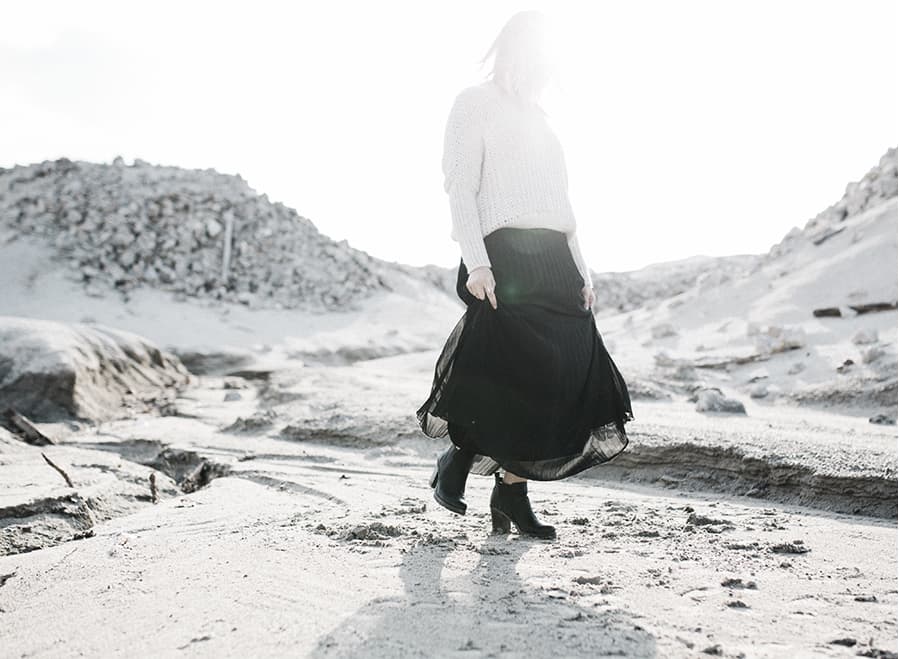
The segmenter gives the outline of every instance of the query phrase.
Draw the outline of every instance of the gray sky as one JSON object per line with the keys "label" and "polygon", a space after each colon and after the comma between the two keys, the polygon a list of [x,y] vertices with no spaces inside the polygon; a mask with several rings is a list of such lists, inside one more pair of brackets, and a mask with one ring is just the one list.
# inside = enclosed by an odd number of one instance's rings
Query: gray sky
{"label": "gray sky", "polygon": [[450,218],[440,167],[444,125],[454,95],[486,74],[477,64],[508,17],[522,9],[541,8],[554,18],[562,42],[565,86],[545,104],[566,152],[571,197],[584,256],[593,271],[618,271],[699,254],[759,253],[840,197],[847,182],[860,178],[897,139],[896,1],[756,0],[749,1],[509,2],[157,2],[36,2],[7,4],[0,28],[0,167],[63,157],[107,162],[116,157],[241,174],[257,191],[293,207],[326,234],[385,259],[414,264],[458,265],[458,245],[449,238]]}

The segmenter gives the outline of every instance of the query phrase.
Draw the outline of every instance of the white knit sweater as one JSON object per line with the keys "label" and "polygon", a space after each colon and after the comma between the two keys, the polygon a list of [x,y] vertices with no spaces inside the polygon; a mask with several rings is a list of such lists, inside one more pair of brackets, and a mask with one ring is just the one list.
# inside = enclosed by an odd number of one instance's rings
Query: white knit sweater
{"label": "white knit sweater", "polygon": [[491,264],[483,240],[484,236],[501,227],[548,228],[564,232],[574,261],[586,285],[593,285],[578,243],[575,219],[568,196],[567,171],[562,147],[539,106],[521,101],[491,80],[463,89],[456,97],[446,124],[443,159],[444,189],[448,193],[452,219],[451,238],[460,244],[462,258],[468,270]]}

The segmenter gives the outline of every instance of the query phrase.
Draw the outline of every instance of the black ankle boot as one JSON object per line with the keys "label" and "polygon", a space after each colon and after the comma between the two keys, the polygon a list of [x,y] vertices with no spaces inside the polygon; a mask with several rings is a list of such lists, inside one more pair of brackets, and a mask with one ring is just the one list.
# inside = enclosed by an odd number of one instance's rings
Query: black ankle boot
{"label": "black ankle boot", "polygon": [[466,513],[467,505],[463,497],[468,474],[475,457],[475,453],[461,449],[452,444],[440,455],[431,477],[430,484],[434,491],[433,495],[436,501],[449,510],[461,515]]}
{"label": "black ankle boot", "polygon": [[493,527],[494,532],[501,533],[509,533],[511,529],[511,523],[514,523],[520,534],[534,536],[547,539],[555,538],[556,532],[553,526],[541,524],[537,519],[532,509],[527,493],[527,481],[509,484],[504,483],[501,476],[497,473],[495,477],[496,482],[492,493],[490,502]]}

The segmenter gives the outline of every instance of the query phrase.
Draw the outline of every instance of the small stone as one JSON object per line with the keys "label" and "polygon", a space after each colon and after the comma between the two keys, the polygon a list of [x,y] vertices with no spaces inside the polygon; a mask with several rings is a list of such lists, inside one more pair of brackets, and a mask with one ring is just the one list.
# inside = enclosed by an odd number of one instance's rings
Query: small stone
{"label": "small stone", "polygon": [[673,325],[669,323],[655,325],[651,329],[651,334],[653,339],[666,338],[672,336],[676,336],[677,332]]}
{"label": "small stone", "polygon": [[738,400],[725,396],[721,390],[715,387],[709,388],[701,388],[697,393],[696,411],[703,412],[720,412],[740,414],[746,414],[745,406]]}
{"label": "small stone", "polygon": [[869,423],[881,425],[896,425],[897,422],[895,416],[888,415],[883,413],[879,413],[869,418]]}
{"label": "small stone", "polygon": [[862,363],[867,364],[873,363],[885,355],[884,349],[877,345],[866,348],[862,351],[861,356]]}
{"label": "small stone", "polygon": [[835,639],[830,641],[830,645],[831,644],[839,645],[849,647],[855,646],[857,642],[856,639],[850,637],[846,637],[842,638]]}
{"label": "small stone", "polygon": [[836,371],[842,373],[849,371],[854,364],[853,360],[847,358],[841,365],[836,368]]}
{"label": "small stone", "polygon": [[752,589],[757,589],[757,584],[753,581],[749,581],[745,582],[740,578],[727,578],[721,582],[721,585],[729,588]]}
{"label": "small stone", "polygon": [[763,398],[768,395],[768,387],[763,383],[756,383],[750,390],[749,394],[751,398],[756,399]]}
{"label": "small stone", "polygon": [[853,335],[852,342],[856,345],[866,345],[872,343],[877,343],[877,329],[861,329]]}
{"label": "small stone", "polygon": [[795,540],[791,543],[779,543],[769,546],[770,551],[774,553],[797,554],[801,554],[809,552],[810,548],[804,546],[801,540]]}
{"label": "small stone", "polygon": [[210,238],[214,238],[219,235],[222,230],[221,224],[213,219],[209,219],[206,223],[206,233]]}

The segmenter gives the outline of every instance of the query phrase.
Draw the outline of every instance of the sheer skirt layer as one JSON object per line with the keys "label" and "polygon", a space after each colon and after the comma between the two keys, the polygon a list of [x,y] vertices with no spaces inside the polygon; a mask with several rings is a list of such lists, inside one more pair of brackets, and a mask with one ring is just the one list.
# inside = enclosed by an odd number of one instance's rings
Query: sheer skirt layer
{"label": "sheer skirt layer", "polygon": [[436,438],[449,435],[454,444],[477,453],[470,472],[488,475],[501,468],[537,481],[564,478],[607,461],[622,452],[629,442],[623,425],[634,418],[626,383],[604,345],[591,310],[583,309],[582,279],[569,249],[565,234],[555,230],[504,227],[487,235],[484,240],[492,265],[498,309],[493,309],[488,300],[478,300],[464,287],[469,273],[460,259],[456,290],[467,308],[449,335],[437,360],[430,395],[415,413],[425,435]]}

